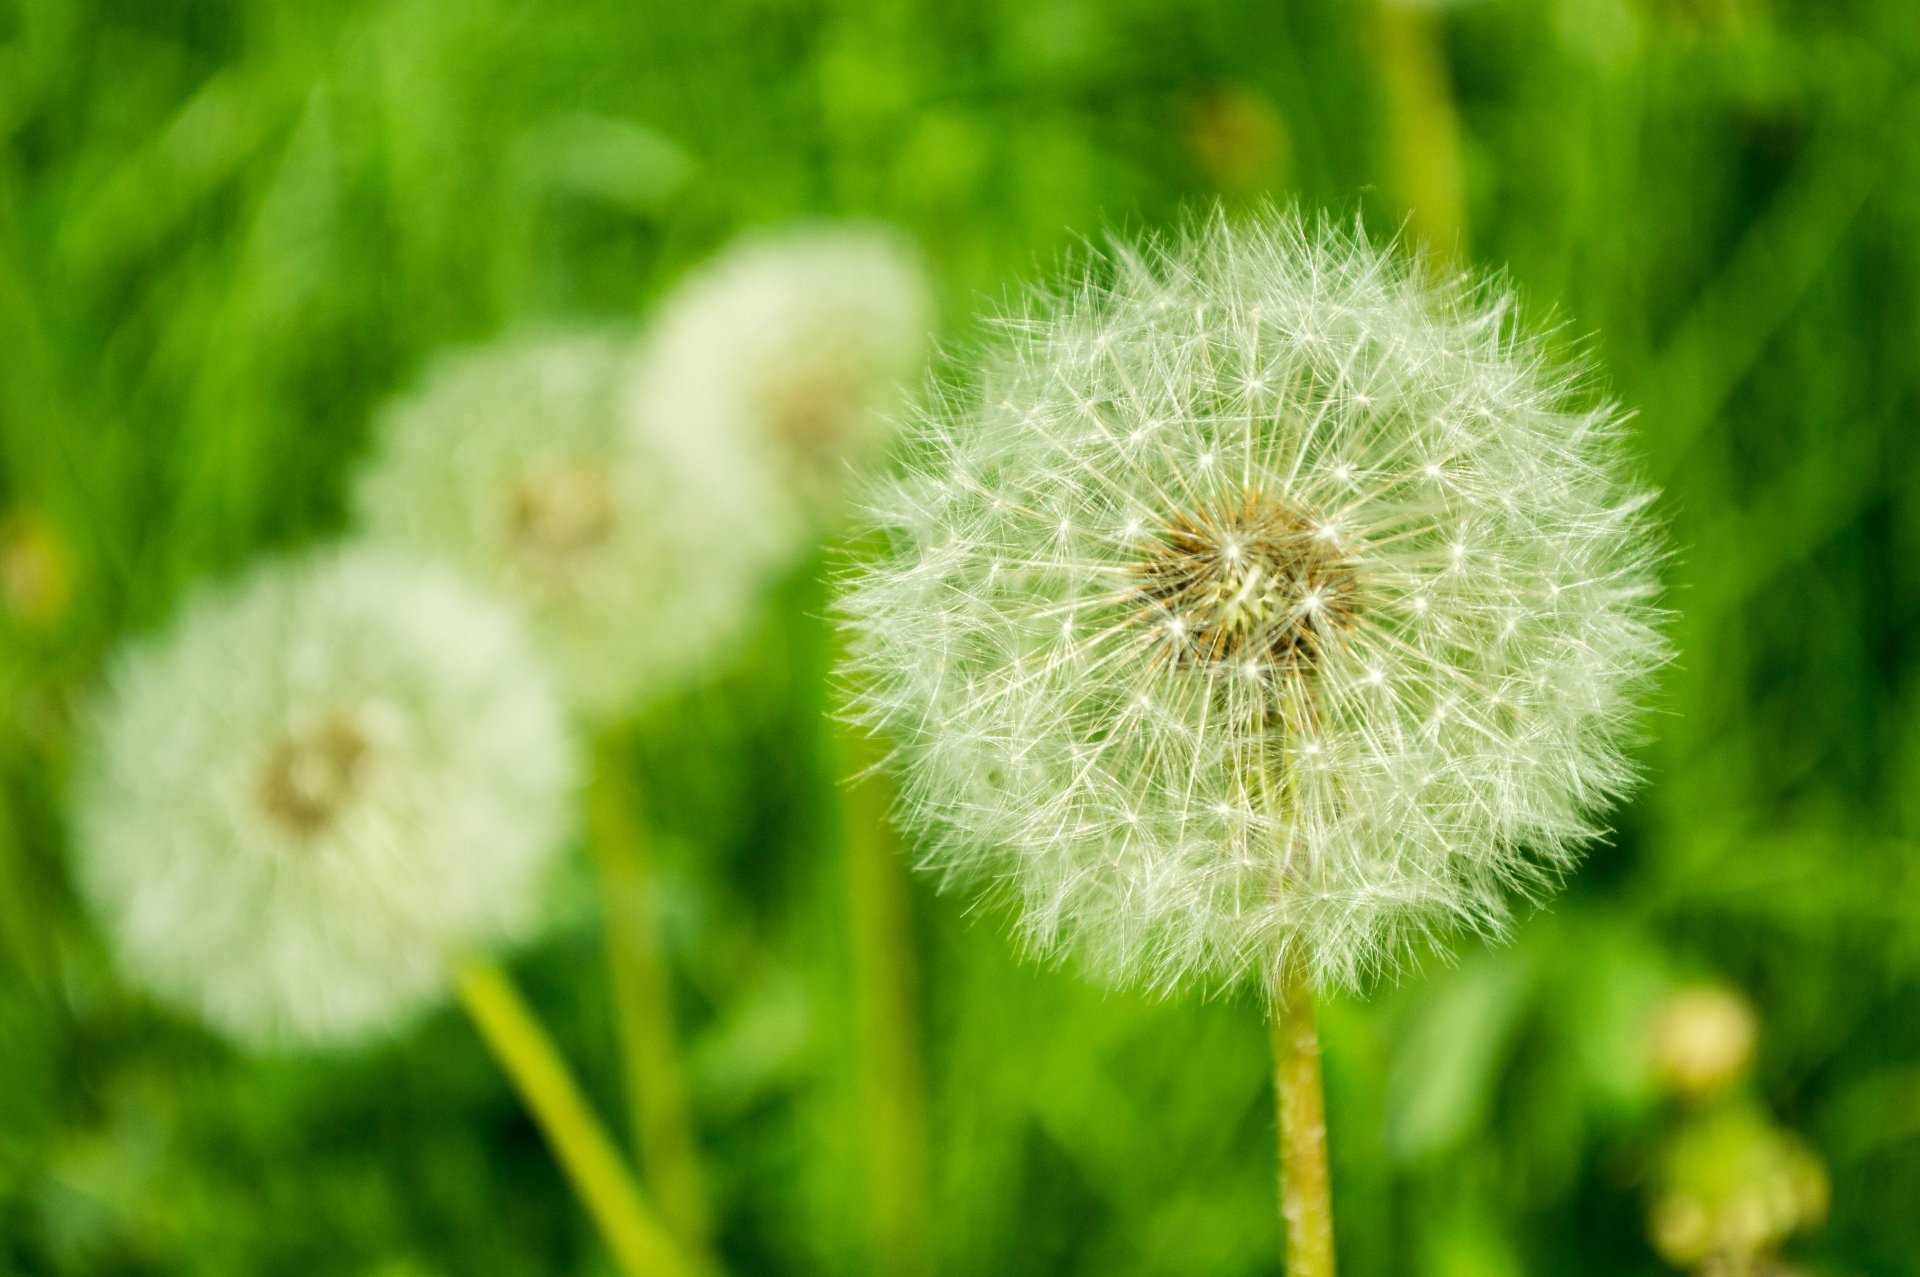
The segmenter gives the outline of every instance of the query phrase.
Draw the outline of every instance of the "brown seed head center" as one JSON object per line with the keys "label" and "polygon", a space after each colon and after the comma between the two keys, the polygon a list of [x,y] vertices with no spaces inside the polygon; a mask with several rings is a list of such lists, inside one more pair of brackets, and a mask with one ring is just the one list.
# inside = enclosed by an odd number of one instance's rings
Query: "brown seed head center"
{"label": "brown seed head center", "polygon": [[849,423],[860,407],[861,389],[850,369],[835,366],[833,361],[821,361],[818,365],[771,382],[763,392],[766,411],[782,438],[799,456],[837,463],[846,445]]}
{"label": "brown seed head center", "polygon": [[1137,570],[1142,624],[1159,640],[1170,661],[1188,667],[1254,662],[1258,667],[1295,671],[1313,668],[1330,642],[1353,625],[1361,606],[1359,585],[1353,566],[1327,531],[1290,504],[1252,491],[1179,516],[1154,538]]}
{"label": "brown seed head center", "polygon": [[528,471],[514,490],[509,513],[509,524],[516,542],[531,554],[559,564],[603,546],[613,533],[616,520],[616,501],[610,477],[603,466],[579,463],[549,465]]}
{"label": "brown seed head center", "polygon": [[316,836],[332,825],[356,788],[370,751],[370,741],[354,717],[341,713],[332,715],[310,729],[290,735],[270,755],[260,780],[259,801],[266,815],[288,835],[302,840]]}

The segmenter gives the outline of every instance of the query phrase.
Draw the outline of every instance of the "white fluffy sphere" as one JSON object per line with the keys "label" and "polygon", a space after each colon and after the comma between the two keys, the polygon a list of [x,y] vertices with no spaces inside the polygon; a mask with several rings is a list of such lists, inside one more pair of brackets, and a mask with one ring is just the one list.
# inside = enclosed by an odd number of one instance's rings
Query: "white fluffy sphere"
{"label": "white fluffy sphere", "polygon": [[1019,319],[964,391],[929,412],[920,461],[875,502],[891,548],[851,582],[862,717],[898,737],[909,821],[925,833],[931,867],[1011,894],[1025,939],[1042,952],[1074,952],[1107,977],[1162,987],[1276,978],[1298,963],[1323,987],[1351,987],[1404,956],[1413,933],[1502,924],[1508,888],[1542,886],[1573,861],[1604,803],[1631,779],[1622,746],[1637,696],[1660,659],[1646,494],[1623,484],[1619,414],[1579,399],[1572,377],[1514,329],[1510,296],[1375,249],[1359,235],[1272,212],[1238,225],[1217,217],[1184,236],[1115,254]]}
{"label": "white fluffy sphere", "polygon": [[80,879],[129,979],[251,1045],[338,1041],[389,1027],[443,993],[449,956],[520,936],[538,919],[542,874],[567,837],[578,763],[560,702],[515,616],[441,571],[364,550],[273,563],[191,599],[168,631],[122,652],[92,718],[74,803]]}
{"label": "white fluffy sphere", "polygon": [[442,357],[413,392],[390,405],[376,421],[374,452],[360,479],[358,504],[362,525],[372,539],[447,562],[521,606],[571,700],[591,718],[613,718],[711,668],[747,629],[766,584],[794,555],[799,523],[767,457],[728,423],[691,416],[637,416],[630,411],[636,360],[631,341],[617,334],[581,333],[509,340]]}
{"label": "white fluffy sphere", "polygon": [[706,422],[749,439],[783,469],[803,508],[820,524],[839,519],[848,478],[885,449],[904,400],[901,383],[918,378],[929,346],[933,316],[932,290],[918,252],[901,233],[877,224],[842,223],[755,233],[742,238],[682,281],[663,301],[646,337],[635,401],[635,413],[650,420]]}

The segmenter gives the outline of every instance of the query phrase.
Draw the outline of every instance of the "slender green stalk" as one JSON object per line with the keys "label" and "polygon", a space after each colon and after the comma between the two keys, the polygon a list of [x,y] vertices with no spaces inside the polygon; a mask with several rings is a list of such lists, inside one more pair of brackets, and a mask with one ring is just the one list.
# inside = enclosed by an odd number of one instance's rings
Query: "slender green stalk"
{"label": "slender green stalk", "polygon": [[9,791],[9,776],[0,770],[0,971],[10,983],[32,982],[36,987],[52,969],[53,938],[48,922],[52,912],[42,905],[40,884],[28,863]]}
{"label": "slender green stalk", "polygon": [[1319,1044],[1312,990],[1303,973],[1295,968],[1271,1011],[1280,1170],[1280,1210],[1285,1230],[1287,1277],[1333,1277],[1335,1270],[1332,1207]]}
{"label": "slender green stalk", "polygon": [[844,798],[841,822],[858,1046],[856,1073],[864,1126],[869,1271],[881,1277],[922,1277],[932,1271],[927,1124],[921,1055],[916,1038],[916,993],[904,863],[887,819],[892,787],[872,765],[877,761],[871,741],[859,730],[840,727],[836,741]]}
{"label": "slender green stalk", "polygon": [[1434,16],[1409,5],[1382,0],[1374,15],[1374,35],[1386,115],[1383,133],[1388,155],[1384,158],[1392,186],[1416,234],[1436,251],[1449,256],[1463,255],[1466,247],[1460,127],[1444,51],[1439,40]]}
{"label": "slender green stalk", "polygon": [[643,1198],[615,1146],[585,1100],[560,1055],[508,976],[485,958],[468,958],[455,966],[458,995],[477,1028],[524,1102],[625,1277],[710,1277],[709,1267],[684,1253]]}
{"label": "slender green stalk", "polygon": [[589,839],[602,890],[607,949],[633,1142],[646,1181],[660,1201],[661,1212],[684,1246],[703,1256],[711,1252],[711,1219],[695,1126],[690,1109],[674,1017],[671,982],[659,936],[648,832],[639,812],[631,780],[630,753],[626,739],[607,734],[598,741],[589,801]]}

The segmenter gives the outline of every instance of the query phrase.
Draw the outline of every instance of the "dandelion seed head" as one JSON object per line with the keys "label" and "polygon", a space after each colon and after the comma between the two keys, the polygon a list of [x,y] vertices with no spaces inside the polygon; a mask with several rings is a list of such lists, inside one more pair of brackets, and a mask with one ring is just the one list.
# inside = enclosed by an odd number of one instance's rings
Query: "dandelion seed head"
{"label": "dandelion seed head", "polygon": [[1542,891],[1570,864],[1632,772],[1623,751],[1643,688],[1664,655],[1653,598],[1658,544],[1640,495],[1622,479],[1618,413],[1583,402],[1579,377],[1512,325],[1510,300],[1492,285],[1435,281],[1425,267],[1343,230],[1272,212],[1236,225],[1217,217],[1179,237],[1114,250],[1076,280],[1006,322],[1009,338],[925,412],[922,452],[871,503],[891,547],[848,583],[859,716],[897,739],[905,819],[923,838],[927,864],[951,881],[988,884],[1012,895],[1026,942],[1044,953],[1074,954],[1105,977],[1162,988],[1270,979],[1299,962],[1325,987],[1352,988],[1404,961],[1415,936],[1504,925],[1512,894]]}
{"label": "dandelion seed head", "polygon": [[357,494],[361,524],[371,539],[448,563],[520,605],[573,703],[591,717],[611,719],[713,667],[743,634],[768,583],[794,554],[801,524],[771,464],[752,441],[718,421],[643,418],[630,410],[639,365],[631,342],[619,334],[589,332],[514,338],[445,357],[430,368],[418,387],[382,412]]}
{"label": "dandelion seed head", "polygon": [[931,287],[918,252],[902,234],[880,225],[848,223],[758,233],[742,238],[680,284],[662,303],[645,345],[635,399],[635,412],[653,419],[726,427],[775,455],[804,507],[820,523],[841,519],[847,480],[888,446],[904,399],[901,388],[926,358],[933,317]]}
{"label": "dandelion seed head", "polygon": [[274,563],[191,599],[168,631],[123,651],[90,718],[74,797],[79,877],[128,978],[251,1046],[309,1045],[345,1040],[393,1027],[443,993],[448,956],[522,937],[537,923],[543,876],[566,835],[578,763],[559,699],[517,616],[444,571],[366,548]]}

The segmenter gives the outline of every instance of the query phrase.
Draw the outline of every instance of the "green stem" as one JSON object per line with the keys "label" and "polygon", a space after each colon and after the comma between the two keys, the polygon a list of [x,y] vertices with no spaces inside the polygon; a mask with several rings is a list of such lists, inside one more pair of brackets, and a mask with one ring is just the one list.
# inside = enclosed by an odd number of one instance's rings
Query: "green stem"
{"label": "green stem", "polygon": [[675,1025],[671,982],[659,933],[649,838],[634,797],[627,741],[609,734],[598,742],[589,800],[589,839],[602,890],[607,950],[633,1142],[645,1178],[660,1201],[662,1213],[684,1246],[704,1256],[711,1252],[711,1218]]}
{"label": "green stem", "polygon": [[1447,259],[1464,255],[1466,246],[1460,128],[1446,59],[1433,15],[1393,0],[1379,0],[1374,17],[1374,33],[1384,98],[1386,162],[1395,192],[1418,238]]}
{"label": "green stem", "polygon": [[1287,1277],[1333,1277],[1335,1271],[1332,1207],[1319,1043],[1312,990],[1304,975],[1296,968],[1289,973],[1271,1011],[1280,1170],[1280,1210],[1285,1228]]}
{"label": "green stem", "polygon": [[881,1277],[922,1277],[932,1271],[927,1124],[923,1072],[916,1030],[916,995],[905,865],[887,820],[892,788],[877,770],[873,742],[857,729],[840,727],[836,743],[844,794],[841,818],[858,1048],[856,1073],[864,1131],[869,1270]]}
{"label": "green stem", "polygon": [[49,923],[52,913],[44,905],[40,877],[28,862],[25,841],[21,838],[10,795],[11,779],[4,769],[5,760],[0,760],[0,976],[10,984],[31,985],[38,992],[52,969],[53,938]]}
{"label": "green stem", "polygon": [[469,958],[455,966],[455,983],[463,1005],[542,1132],[555,1157],[603,1237],[624,1277],[706,1277],[710,1270],[683,1253],[645,1201],[613,1143],[589,1107],[554,1046],[506,973],[484,958]]}

